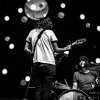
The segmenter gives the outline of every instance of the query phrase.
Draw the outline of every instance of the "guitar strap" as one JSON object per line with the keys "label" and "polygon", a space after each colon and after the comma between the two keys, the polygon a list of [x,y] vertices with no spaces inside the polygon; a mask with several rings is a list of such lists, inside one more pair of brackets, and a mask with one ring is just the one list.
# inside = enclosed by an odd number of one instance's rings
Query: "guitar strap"
{"label": "guitar strap", "polygon": [[[34,45],[33,52],[35,52],[35,49],[36,45],[42,34],[45,30],[44,28],[39,34],[37,37],[37,39]],[[27,87],[24,97],[25,99],[26,97],[28,92],[28,88],[29,90],[31,80],[30,80]],[[31,70],[30,79],[32,75],[32,68],[31,66]],[[31,60],[32,62],[32,66],[33,64],[33,59]],[[32,55],[32,57],[33,57],[33,56]]]}
{"label": "guitar strap", "polygon": [[44,28],[39,34],[37,37],[37,39],[34,45],[33,52],[35,52],[35,49],[36,45],[42,34],[45,30]]}

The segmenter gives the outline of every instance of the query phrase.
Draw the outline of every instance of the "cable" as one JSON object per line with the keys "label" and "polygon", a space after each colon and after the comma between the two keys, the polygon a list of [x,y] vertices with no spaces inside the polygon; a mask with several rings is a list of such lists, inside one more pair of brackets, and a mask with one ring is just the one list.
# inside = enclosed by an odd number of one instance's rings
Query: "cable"
{"label": "cable", "polygon": [[26,98],[28,91],[28,87],[29,89],[31,79],[32,73],[32,65],[31,67],[31,71],[30,76],[30,80],[27,86],[26,93],[25,91],[24,99],[22,100],[28,100]]}

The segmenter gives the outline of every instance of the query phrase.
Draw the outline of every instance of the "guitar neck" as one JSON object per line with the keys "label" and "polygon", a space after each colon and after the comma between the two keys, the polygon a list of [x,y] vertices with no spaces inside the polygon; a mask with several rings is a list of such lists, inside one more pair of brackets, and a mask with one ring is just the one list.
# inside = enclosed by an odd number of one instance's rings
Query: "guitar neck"
{"label": "guitar neck", "polygon": [[76,42],[75,42],[70,45],[72,46],[76,45]]}

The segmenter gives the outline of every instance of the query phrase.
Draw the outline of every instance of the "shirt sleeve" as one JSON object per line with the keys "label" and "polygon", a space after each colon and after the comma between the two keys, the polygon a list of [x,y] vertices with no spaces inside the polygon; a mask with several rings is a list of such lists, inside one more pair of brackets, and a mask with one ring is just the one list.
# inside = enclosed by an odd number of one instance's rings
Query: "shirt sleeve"
{"label": "shirt sleeve", "polygon": [[73,82],[77,82],[77,73],[75,72],[73,76]]}
{"label": "shirt sleeve", "polygon": [[51,41],[53,42],[54,41],[58,41],[58,40],[54,32],[53,31],[49,31],[51,32]]}

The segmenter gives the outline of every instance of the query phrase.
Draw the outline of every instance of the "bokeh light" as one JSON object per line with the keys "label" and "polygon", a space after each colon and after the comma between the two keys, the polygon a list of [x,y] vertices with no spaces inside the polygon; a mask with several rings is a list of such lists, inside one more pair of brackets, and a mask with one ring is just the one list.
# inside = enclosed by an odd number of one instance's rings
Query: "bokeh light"
{"label": "bokeh light", "polygon": [[18,8],[18,13],[23,13],[23,8]]}
{"label": "bokeh light", "polygon": [[100,26],[97,26],[97,31],[99,31],[100,33]]}
{"label": "bokeh light", "polygon": [[5,39],[6,42],[10,41],[10,37],[8,36],[6,36]]}
{"label": "bokeh light", "polygon": [[30,80],[30,76],[26,76],[25,78],[26,82],[29,82]]}
{"label": "bokeh light", "polygon": [[9,49],[14,49],[15,45],[12,43],[10,44],[9,45]]}
{"label": "bokeh light", "polygon": [[91,24],[90,23],[86,23],[86,27],[89,28],[91,27]]}
{"label": "bokeh light", "polygon": [[59,12],[58,14],[58,18],[63,19],[65,16],[64,12]]}
{"label": "bokeh light", "polygon": [[28,22],[28,18],[26,16],[22,16],[24,17],[21,17],[21,22],[24,23]]}
{"label": "bokeh light", "polygon": [[81,20],[84,20],[85,19],[85,15],[83,14],[81,14],[80,17]]}
{"label": "bokeh light", "polygon": [[10,19],[10,17],[9,16],[5,16],[4,19],[5,21],[9,21]]}
{"label": "bokeh light", "polygon": [[30,7],[31,10],[36,10],[36,5],[34,4],[33,3]]}
{"label": "bokeh light", "polygon": [[26,85],[26,81],[24,79],[20,81],[20,83],[23,87],[24,86]]}
{"label": "bokeh light", "polygon": [[95,61],[97,64],[100,64],[100,58],[96,58]]}
{"label": "bokeh light", "polygon": [[65,8],[66,6],[66,4],[65,3],[61,3],[60,6],[61,8]]}
{"label": "bokeh light", "polygon": [[2,74],[5,75],[9,72],[8,71],[5,67],[2,71]]}
{"label": "bokeh light", "polygon": [[30,2],[32,0],[27,0],[27,2]]}

